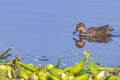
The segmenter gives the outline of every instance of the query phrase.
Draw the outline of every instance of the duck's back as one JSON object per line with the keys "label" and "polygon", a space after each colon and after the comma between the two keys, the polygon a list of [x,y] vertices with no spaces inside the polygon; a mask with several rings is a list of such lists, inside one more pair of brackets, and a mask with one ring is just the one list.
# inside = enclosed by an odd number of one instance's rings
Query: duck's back
{"label": "duck's back", "polygon": [[112,29],[107,25],[103,25],[105,26],[97,27],[92,27],[87,29],[86,34],[87,35],[96,36],[94,37],[105,36],[110,35],[110,34],[113,29]]}

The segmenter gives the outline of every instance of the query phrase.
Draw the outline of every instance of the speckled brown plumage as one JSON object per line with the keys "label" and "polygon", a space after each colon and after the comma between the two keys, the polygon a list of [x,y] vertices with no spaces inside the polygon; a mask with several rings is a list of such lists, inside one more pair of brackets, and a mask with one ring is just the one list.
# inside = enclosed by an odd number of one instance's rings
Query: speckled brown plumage
{"label": "speckled brown plumage", "polygon": [[76,26],[76,30],[72,33],[74,34],[78,31],[80,31],[80,36],[86,36],[90,37],[88,36],[92,37],[90,36],[97,37],[110,36],[113,29],[108,26],[110,25],[106,25],[98,27],[93,27],[86,29],[85,25],[83,24],[85,23],[78,23]]}

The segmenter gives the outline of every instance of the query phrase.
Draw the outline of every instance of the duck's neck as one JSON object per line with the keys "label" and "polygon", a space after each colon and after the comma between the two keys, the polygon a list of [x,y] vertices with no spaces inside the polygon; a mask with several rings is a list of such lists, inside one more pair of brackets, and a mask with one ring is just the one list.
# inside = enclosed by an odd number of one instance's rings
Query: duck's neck
{"label": "duck's neck", "polygon": [[86,30],[81,30],[80,33],[80,35],[85,36],[86,34]]}
{"label": "duck's neck", "polygon": [[83,30],[82,31],[82,32],[86,32],[86,29],[85,29]]}
{"label": "duck's neck", "polygon": [[80,33],[86,33],[86,29],[82,29],[84,30],[80,30]]}

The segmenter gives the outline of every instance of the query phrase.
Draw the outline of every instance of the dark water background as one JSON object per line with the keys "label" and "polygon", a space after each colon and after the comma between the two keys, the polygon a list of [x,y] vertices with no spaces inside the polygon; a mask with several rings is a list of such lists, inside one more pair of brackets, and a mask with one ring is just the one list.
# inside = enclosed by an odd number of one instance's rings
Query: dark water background
{"label": "dark water background", "polygon": [[[63,64],[66,64],[66,66],[72,65],[74,64],[83,58],[83,56],[79,55],[79,54],[85,50],[90,50],[91,54],[91,56],[96,60],[94,61],[99,62],[109,66],[119,65],[120,63],[120,36],[119,38],[120,32],[120,1],[97,0],[90,0],[92,1],[84,0],[77,0],[73,1],[67,0],[59,0],[61,1],[53,0],[22,0],[0,0],[0,51],[1,53],[9,47],[11,46],[13,47],[11,51],[12,57],[17,56],[23,56],[24,58],[23,62],[28,63],[34,63],[34,59],[38,56],[42,57],[43,56],[50,58],[50,60],[46,62],[44,62],[40,61],[40,64],[45,65],[49,63],[53,63],[54,65],[57,61],[57,58],[60,57],[62,61]],[[112,40],[108,43],[94,43],[86,42],[84,48],[77,48],[73,39],[72,40],[73,37],[77,39],[78,39],[78,36],[71,34],[74,30],[77,23],[79,23],[80,22],[84,22],[87,27],[87,28],[93,26],[100,26],[106,24],[108,24],[114,28]]]}

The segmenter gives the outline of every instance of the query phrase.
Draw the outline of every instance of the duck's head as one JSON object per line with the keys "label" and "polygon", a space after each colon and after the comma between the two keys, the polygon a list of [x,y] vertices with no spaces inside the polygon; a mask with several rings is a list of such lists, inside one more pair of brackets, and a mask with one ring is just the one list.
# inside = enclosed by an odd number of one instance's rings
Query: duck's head
{"label": "duck's head", "polygon": [[72,33],[74,34],[79,31],[81,31],[85,32],[86,30],[84,23],[78,23],[76,26],[76,30]]}
{"label": "duck's head", "polygon": [[87,40],[83,39],[78,40],[74,38],[72,39],[75,41],[76,45],[76,47],[81,48],[83,48],[85,44],[85,41]]}

